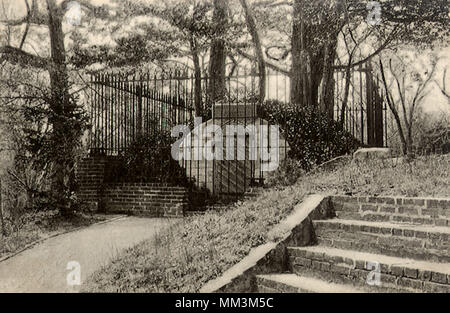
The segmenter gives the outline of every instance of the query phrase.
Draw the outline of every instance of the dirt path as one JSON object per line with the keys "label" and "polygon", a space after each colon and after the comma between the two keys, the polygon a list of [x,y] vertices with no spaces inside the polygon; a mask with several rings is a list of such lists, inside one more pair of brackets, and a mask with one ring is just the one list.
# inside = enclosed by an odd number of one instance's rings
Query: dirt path
{"label": "dirt path", "polygon": [[[132,246],[146,239],[152,238],[158,231],[169,225],[170,221],[166,219],[152,219],[129,217],[97,225],[49,239],[18,255],[0,263],[0,292],[78,292],[82,286],[68,284],[68,277],[73,279],[69,280],[76,283],[78,268],[78,263],[81,280],[81,284],[90,274],[107,264],[122,250]],[[73,262],[70,268],[68,269],[69,262]]]}

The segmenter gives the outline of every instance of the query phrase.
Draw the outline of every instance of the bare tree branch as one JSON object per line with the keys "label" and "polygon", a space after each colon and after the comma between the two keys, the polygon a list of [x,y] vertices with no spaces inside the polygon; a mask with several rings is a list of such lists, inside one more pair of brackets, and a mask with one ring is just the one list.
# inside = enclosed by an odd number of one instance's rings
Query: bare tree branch
{"label": "bare tree branch", "polygon": [[261,1],[253,4],[253,7],[259,7],[272,8],[282,6],[291,6],[293,5],[292,1],[286,1],[278,2],[273,0],[269,0],[267,1]]}
{"label": "bare tree branch", "polygon": [[444,70],[442,81],[442,87],[436,79],[435,83],[439,88],[444,96],[446,97],[450,105],[450,94],[447,90],[446,85],[447,69],[448,70],[446,67]]}
{"label": "bare tree branch", "polygon": [[[267,67],[286,75],[290,77],[291,76],[291,72],[275,64],[266,61],[266,65]],[[243,57],[249,60],[256,62],[258,61],[256,57],[249,54],[245,52],[240,49],[236,49],[236,52]]]}
{"label": "bare tree branch", "polygon": [[400,117],[398,113],[398,111],[395,105],[393,97],[388,86],[382,61],[381,62],[381,58],[379,62],[380,64],[380,70],[382,78],[386,93],[386,99],[389,107],[394,117],[394,119],[397,125],[397,128],[402,145],[403,155],[407,155],[408,152],[406,139],[403,130]]}
{"label": "bare tree branch", "polygon": [[[396,26],[389,36],[390,37],[386,39],[383,44],[378,47],[374,52],[365,58],[361,60],[350,65],[350,69],[361,65],[365,63],[380,53],[385,49],[386,49],[391,42],[396,38],[396,31],[398,28],[398,26]],[[344,70],[348,68],[348,65],[338,65],[333,67],[333,69]]]}
{"label": "bare tree branch", "polygon": [[[286,47],[277,45],[273,45],[265,48],[265,54],[268,58],[273,60],[276,61],[283,61],[288,57],[291,52],[291,49],[287,49]],[[270,52],[273,49],[280,49],[282,48],[285,50],[282,55],[282,56],[277,58],[277,57],[271,55]]]}
{"label": "bare tree branch", "polygon": [[12,19],[0,20],[0,23],[4,24],[8,26],[20,26],[24,24],[47,25],[48,19],[48,18],[47,14],[39,11],[39,8],[37,0],[32,0],[32,4],[30,9],[28,2],[26,2],[28,14],[25,17],[17,19]]}
{"label": "bare tree branch", "polygon": [[29,31],[30,27],[31,7],[30,9],[30,6],[28,0],[24,0],[25,4],[26,4],[27,12],[27,22],[25,30],[23,35],[22,38],[20,45],[19,44],[19,49],[22,49]]}
{"label": "bare tree branch", "polygon": [[410,129],[410,125],[409,120],[407,115],[407,111],[405,98],[404,85],[405,84],[404,80],[404,78],[402,82],[400,82],[400,79],[396,73],[395,69],[393,67],[392,63],[392,59],[390,59],[389,63],[389,67],[392,75],[394,78],[398,91],[401,103],[403,115],[404,117],[404,121],[406,125],[407,129]]}
{"label": "bare tree branch", "polygon": [[254,47],[255,53],[257,59],[259,75],[259,100],[261,104],[263,103],[265,98],[266,82],[266,65],[263,52],[260,38],[253,13],[251,9],[248,5],[246,0],[240,0],[241,5],[243,9],[247,25],[248,30],[251,36]]}

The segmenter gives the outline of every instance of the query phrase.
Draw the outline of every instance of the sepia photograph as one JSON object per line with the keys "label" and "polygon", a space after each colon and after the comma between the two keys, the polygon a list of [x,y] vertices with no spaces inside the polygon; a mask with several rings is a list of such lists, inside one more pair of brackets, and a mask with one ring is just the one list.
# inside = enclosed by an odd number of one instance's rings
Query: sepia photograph
{"label": "sepia photograph", "polygon": [[307,294],[450,294],[450,14],[447,0],[0,0],[0,294],[143,294],[168,312],[288,312],[288,302],[307,301]]}

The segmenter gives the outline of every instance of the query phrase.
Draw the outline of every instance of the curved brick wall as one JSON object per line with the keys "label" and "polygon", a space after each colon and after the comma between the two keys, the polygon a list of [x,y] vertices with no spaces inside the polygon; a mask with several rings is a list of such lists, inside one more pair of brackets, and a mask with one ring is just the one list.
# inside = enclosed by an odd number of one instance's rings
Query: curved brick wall
{"label": "curved brick wall", "polygon": [[89,206],[92,211],[101,211],[109,213],[124,213],[136,215],[143,215],[153,217],[173,217],[182,216],[185,210],[188,206],[188,191],[185,187],[169,186],[168,184],[146,183],[126,183],[108,184],[104,183],[104,175],[106,164],[115,161],[115,157],[97,156],[92,156],[81,160],[77,165],[77,181],[79,186],[77,194],[78,198]]}

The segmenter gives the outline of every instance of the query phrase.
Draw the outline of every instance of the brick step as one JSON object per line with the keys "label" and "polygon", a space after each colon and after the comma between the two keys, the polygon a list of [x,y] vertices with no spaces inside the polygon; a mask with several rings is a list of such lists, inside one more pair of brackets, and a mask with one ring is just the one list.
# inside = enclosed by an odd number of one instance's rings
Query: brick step
{"label": "brick step", "polygon": [[274,274],[272,275],[258,275],[256,278],[257,288],[256,292],[263,293],[361,293],[362,291],[356,288],[347,285],[331,283],[320,279],[292,274]]}
{"label": "brick step", "polygon": [[398,224],[387,222],[373,222],[350,220],[331,219],[331,220],[314,221],[315,232],[319,245],[337,248],[383,254],[393,256],[438,262],[450,262],[450,228],[433,226]]}
{"label": "brick step", "polygon": [[419,225],[431,225],[443,227],[450,227],[450,219],[442,216],[436,217],[425,215],[402,214],[398,213],[378,212],[373,212],[369,211],[363,212],[337,211],[336,216],[341,219],[352,220],[358,220],[378,222],[406,223],[410,224]]}
{"label": "brick step", "polygon": [[[351,250],[344,250],[321,246],[316,246],[312,247],[288,247],[289,262],[292,272],[298,275],[313,275],[318,278],[329,280],[335,283],[348,283],[354,286],[365,287],[369,286],[367,279],[378,267],[380,271],[380,286],[374,289],[394,290],[400,292],[450,292],[450,263],[439,263],[420,261],[377,254],[360,252]],[[371,280],[371,282],[376,282],[376,280]]]}
{"label": "brick step", "polygon": [[358,197],[334,196],[332,199],[332,206],[338,217],[344,219],[350,219],[374,221],[384,221],[401,222],[428,225],[445,226],[449,226],[450,216],[450,199],[412,198],[373,197]]}

